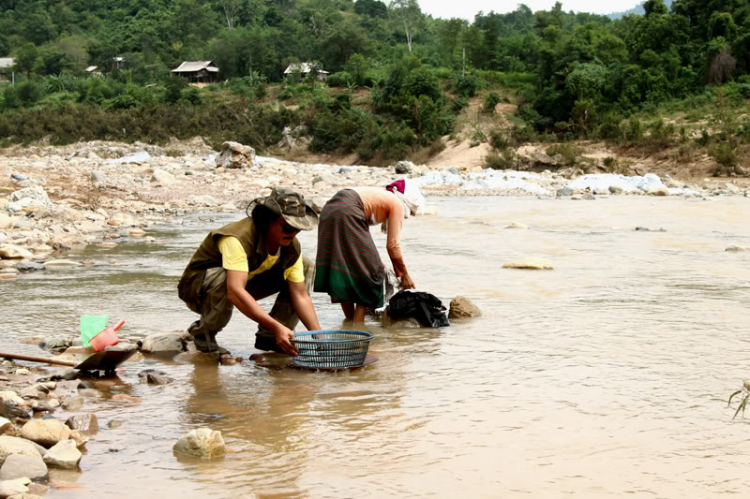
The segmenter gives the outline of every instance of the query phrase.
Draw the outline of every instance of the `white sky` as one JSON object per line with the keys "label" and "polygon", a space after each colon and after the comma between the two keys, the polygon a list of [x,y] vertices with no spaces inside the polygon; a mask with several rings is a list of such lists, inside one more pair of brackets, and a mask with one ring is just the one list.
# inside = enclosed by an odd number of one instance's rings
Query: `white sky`
{"label": "white sky", "polygon": [[[532,11],[547,10],[554,6],[556,0],[528,0],[521,2],[514,0],[462,0],[458,1],[444,0],[419,0],[419,4],[423,12],[430,14],[434,17],[446,18],[457,17],[473,20],[475,14],[481,10],[486,13],[493,11],[500,13],[509,12],[515,10],[519,3],[525,3]],[[608,0],[604,1],[586,0],[562,0],[563,8],[566,12],[571,10],[576,11],[606,14],[628,10],[639,4],[642,0]]]}

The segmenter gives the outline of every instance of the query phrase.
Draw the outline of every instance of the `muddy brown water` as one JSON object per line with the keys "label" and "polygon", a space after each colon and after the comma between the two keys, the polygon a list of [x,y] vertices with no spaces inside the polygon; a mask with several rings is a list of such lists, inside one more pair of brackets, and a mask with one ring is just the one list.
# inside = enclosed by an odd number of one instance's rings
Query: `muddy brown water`
{"label": "muddy brown water", "polygon": [[[366,327],[377,335],[371,347],[380,362],[357,372],[331,374],[259,367],[250,361],[228,367],[151,360],[126,366],[113,390],[143,398],[141,403],[88,400],[84,410],[96,412],[102,428],[88,444],[81,472],[56,475],[77,488],[50,490],[48,497],[331,497],[580,497],[703,497],[750,493],[750,426],[726,407],[727,396],[750,377],[749,350],[750,253],[725,253],[726,246],[750,246],[750,202],[744,198],[718,198],[707,201],[672,198],[616,197],[589,202],[503,198],[433,198],[439,216],[409,219],[404,230],[405,259],[419,287],[432,292],[447,302],[458,293],[471,297],[485,316],[440,330],[386,327],[371,319]],[[25,275],[14,282],[0,282],[2,307],[1,348],[38,354],[37,347],[16,344],[17,337],[75,331],[79,314],[103,313],[128,320],[123,335],[183,329],[195,318],[176,297],[174,284],[204,233],[229,219],[223,217],[149,232],[159,239],[156,245],[125,244],[112,251],[93,247],[72,257],[124,263]],[[224,459],[204,463],[173,456],[172,445],[187,430],[205,426],[221,431],[231,451]],[[237,314],[218,339],[245,359],[253,352],[254,325]],[[553,261],[555,271],[535,272],[501,269],[502,264],[524,256],[543,256]],[[313,296],[323,327],[341,327],[341,312],[321,295]],[[138,384],[137,372],[148,367],[164,370],[176,381],[163,387]],[[303,249],[314,253],[315,234],[302,235]],[[512,220],[530,225],[530,230],[504,229]],[[635,232],[636,225],[668,232]],[[106,428],[111,419],[123,422],[119,429]]]}

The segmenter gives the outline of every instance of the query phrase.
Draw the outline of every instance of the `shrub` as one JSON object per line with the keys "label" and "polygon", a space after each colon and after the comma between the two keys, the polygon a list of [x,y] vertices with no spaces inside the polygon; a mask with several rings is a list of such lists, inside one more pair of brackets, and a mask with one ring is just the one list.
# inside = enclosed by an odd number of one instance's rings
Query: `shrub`
{"label": "shrub", "polygon": [[501,99],[498,94],[494,92],[490,92],[484,99],[483,107],[483,111],[486,113],[494,114],[497,104],[502,103]]}
{"label": "shrub", "polygon": [[3,109],[15,109],[21,107],[22,103],[20,98],[18,94],[18,85],[7,85],[3,92]]}
{"label": "shrub", "polygon": [[632,143],[639,143],[643,140],[644,132],[642,123],[637,117],[631,117],[626,127],[625,135],[627,140]]}
{"label": "shrub", "polygon": [[292,98],[296,96],[295,88],[296,87],[288,86],[278,94],[278,99],[281,100],[287,100]]}
{"label": "shrub", "polygon": [[711,140],[711,136],[707,129],[703,128],[702,130],[701,128],[701,136],[697,138],[696,139],[696,143],[702,147],[707,147]]}
{"label": "shrub", "polygon": [[469,105],[469,102],[467,98],[463,96],[458,96],[453,98],[451,102],[451,108],[455,113],[459,113]]}
{"label": "shrub", "polygon": [[474,97],[479,89],[480,83],[478,79],[471,75],[458,75],[454,77],[451,85],[452,91],[460,96],[469,97]]}
{"label": "shrub", "polygon": [[559,155],[563,157],[565,164],[570,165],[574,165],[578,163],[582,152],[580,148],[572,144],[564,143],[559,143],[551,146],[546,149],[546,155],[553,157]]}
{"label": "shrub", "polygon": [[598,137],[605,140],[609,140],[620,141],[623,137],[623,131],[621,127],[622,117],[618,114],[610,113],[605,115],[600,124],[597,131]]}
{"label": "shrub", "polygon": [[403,90],[406,95],[415,97],[426,96],[435,101],[439,100],[442,96],[439,80],[429,68],[421,67],[408,74],[404,80]]}
{"label": "shrub", "polygon": [[167,79],[165,86],[166,90],[164,97],[164,102],[168,104],[173,104],[177,103],[180,99],[182,95],[182,90],[186,88],[188,85],[187,81],[181,77],[171,77]]}
{"label": "shrub", "polygon": [[538,137],[534,129],[529,126],[524,126],[514,125],[511,131],[511,137],[516,145],[520,145],[525,143],[537,141]]}
{"label": "shrub", "polygon": [[675,133],[675,128],[673,124],[665,124],[661,118],[650,126],[649,144],[660,147],[668,147],[673,141],[673,136]]}
{"label": "shrub", "polygon": [[516,156],[514,151],[511,149],[506,149],[501,152],[492,151],[485,157],[485,167],[497,170],[501,170],[512,169],[515,165]]}
{"label": "shrub", "polygon": [[355,80],[353,76],[349,73],[345,71],[334,73],[329,75],[326,81],[327,84],[332,87],[349,87],[355,85]]}
{"label": "shrub", "polygon": [[723,166],[734,166],[738,164],[739,159],[735,149],[731,143],[727,142],[723,142],[708,148],[708,154],[718,163]]}
{"label": "shrub", "polygon": [[503,151],[509,148],[511,144],[510,140],[505,134],[502,130],[497,129],[493,129],[490,133],[490,138],[489,142],[493,149],[497,151]]}
{"label": "shrub", "polygon": [[183,89],[180,93],[182,101],[194,105],[198,105],[202,104],[202,97],[199,89],[195,87],[189,87]]}

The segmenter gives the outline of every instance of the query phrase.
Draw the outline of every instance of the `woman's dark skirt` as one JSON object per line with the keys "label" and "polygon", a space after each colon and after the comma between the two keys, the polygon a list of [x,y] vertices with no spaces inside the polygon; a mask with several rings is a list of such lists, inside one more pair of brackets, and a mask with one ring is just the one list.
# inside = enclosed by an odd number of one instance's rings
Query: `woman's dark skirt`
{"label": "woman's dark skirt", "polygon": [[326,203],[319,218],[315,284],[314,291],[329,294],[334,301],[355,303],[371,308],[383,307],[385,270],[378,251],[371,236],[361,197],[354,190],[346,189],[340,191]]}

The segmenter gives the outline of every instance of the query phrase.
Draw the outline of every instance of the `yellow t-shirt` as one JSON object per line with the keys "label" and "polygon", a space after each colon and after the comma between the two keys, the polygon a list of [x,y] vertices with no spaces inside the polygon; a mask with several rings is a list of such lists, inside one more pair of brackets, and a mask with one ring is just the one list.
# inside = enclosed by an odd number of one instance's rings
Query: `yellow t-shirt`
{"label": "yellow t-shirt", "polygon": [[[247,255],[238,239],[232,236],[224,236],[219,239],[218,248],[222,255],[222,265],[224,269],[244,272],[248,272],[248,280],[254,276],[270,269],[278,261],[280,251],[275,255],[269,255],[263,263],[256,269],[252,271],[249,271]],[[299,257],[292,267],[288,268],[284,273],[284,279],[294,283],[299,283],[304,282],[304,273],[301,253]]]}

